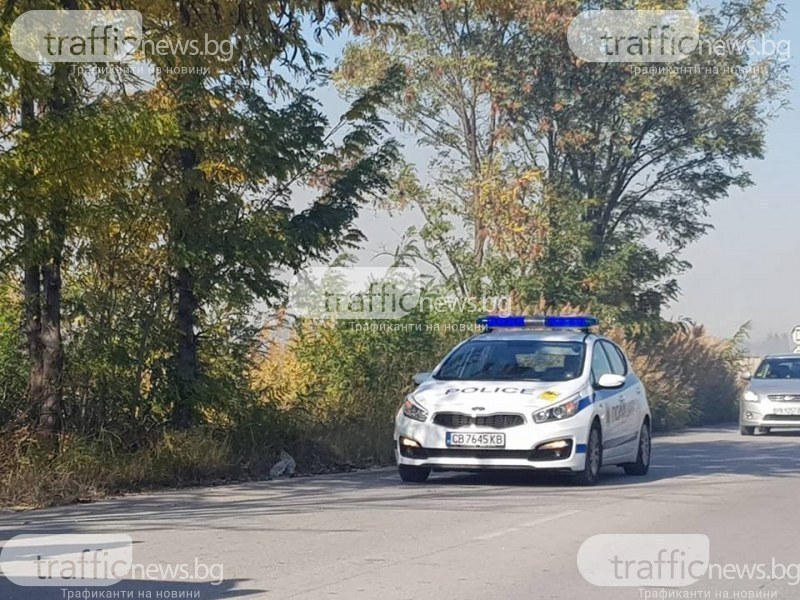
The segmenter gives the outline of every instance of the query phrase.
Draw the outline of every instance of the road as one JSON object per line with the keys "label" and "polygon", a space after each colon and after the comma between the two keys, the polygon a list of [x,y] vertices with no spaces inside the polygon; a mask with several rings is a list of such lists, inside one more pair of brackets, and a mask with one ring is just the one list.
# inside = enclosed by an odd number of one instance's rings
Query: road
{"label": "road", "polygon": [[[110,590],[152,591],[152,597],[166,597],[163,592],[196,593],[198,598],[353,599],[596,599],[633,600],[647,596],[638,588],[595,588],[583,579],[576,564],[577,551],[588,537],[603,533],[701,533],[710,536],[712,562],[737,564],[775,561],[787,565],[800,563],[800,523],[794,521],[800,502],[800,432],[743,438],[731,428],[693,430],[655,439],[652,472],[645,478],[629,478],[610,468],[598,488],[580,488],[559,477],[513,473],[485,474],[435,474],[426,485],[401,484],[392,469],[203,489],[171,491],[27,513],[0,514],[0,541],[22,533],[128,533],[134,538],[134,563],[186,563],[223,564],[225,580],[220,584],[155,581],[123,581]],[[734,597],[800,598],[800,587],[787,580],[703,580],[683,590],[719,593]],[[22,588],[0,579],[0,599],[66,598],[59,588]]]}

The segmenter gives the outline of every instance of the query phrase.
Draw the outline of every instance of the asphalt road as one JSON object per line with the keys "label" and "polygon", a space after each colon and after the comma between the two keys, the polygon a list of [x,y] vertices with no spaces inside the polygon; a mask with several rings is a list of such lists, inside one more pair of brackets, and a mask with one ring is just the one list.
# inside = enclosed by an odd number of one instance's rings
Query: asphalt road
{"label": "asphalt road", "polygon": [[[800,505],[800,432],[745,438],[732,429],[709,429],[656,438],[651,474],[644,478],[625,477],[619,469],[609,469],[598,488],[580,488],[559,477],[510,473],[486,475],[437,474],[425,485],[401,484],[393,469],[204,489],[181,490],[28,513],[0,513],[0,541],[22,533],[125,533],[134,537],[134,563],[225,565],[223,584],[153,581],[123,581],[109,590],[151,591],[151,598],[187,594],[204,600],[229,597],[291,599],[363,598],[387,600],[466,599],[645,599],[654,589],[593,587],[580,575],[575,558],[582,543],[593,534],[668,533],[702,533],[710,537],[712,562],[722,564],[778,563],[789,566],[800,563],[800,523],[794,518]],[[709,591],[711,597],[800,598],[800,586],[786,579],[704,580],[672,593]],[[18,587],[0,578],[0,599],[67,598],[60,588]]]}

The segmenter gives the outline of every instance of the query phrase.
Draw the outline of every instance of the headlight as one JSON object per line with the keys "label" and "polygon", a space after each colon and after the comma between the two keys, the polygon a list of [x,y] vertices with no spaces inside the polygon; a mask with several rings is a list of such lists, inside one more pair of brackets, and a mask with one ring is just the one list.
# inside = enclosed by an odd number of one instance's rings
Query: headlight
{"label": "headlight", "polygon": [[428,412],[416,403],[411,396],[408,396],[403,405],[402,409],[405,416],[411,419],[419,421],[426,421],[428,416]]}
{"label": "headlight", "polygon": [[744,400],[748,402],[760,402],[760,398],[757,394],[750,390],[747,390],[744,394]]}
{"label": "headlight", "polygon": [[536,423],[543,423],[553,421],[559,421],[574,416],[578,411],[580,398],[578,394],[565,401],[555,406],[541,410],[532,414],[533,418]]}

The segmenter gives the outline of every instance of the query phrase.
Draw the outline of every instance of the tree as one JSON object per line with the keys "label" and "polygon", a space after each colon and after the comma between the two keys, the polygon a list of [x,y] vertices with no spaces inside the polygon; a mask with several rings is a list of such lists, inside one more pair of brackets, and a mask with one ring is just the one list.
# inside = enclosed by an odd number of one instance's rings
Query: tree
{"label": "tree", "polygon": [[[204,380],[199,347],[204,329],[204,309],[214,306],[248,307],[255,299],[276,300],[281,292],[280,269],[298,269],[305,261],[326,255],[360,239],[352,227],[359,203],[387,186],[386,172],[395,158],[394,142],[380,142],[385,130],[374,106],[398,79],[394,73],[363,94],[332,129],[317,103],[297,84],[301,81],[319,82],[324,79],[320,56],[312,51],[302,27],[310,17],[319,36],[336,31],[350,22],[367,23],[367,9],[334,2],[330,14],[324,4],[291,1],[272,8],[257,2],[231,3],[219,6],[185,1],[147,5],[145,25],[155,41],[178,42],[195,39],[201,31],[209,38],[231,43],[231,53],[218,55],[170,54],[150,57],[162,74],[153,91],[157,105],[173,118],[179,135],[152,166],[153,201],[162,209],[175,304],[174,407],[172,418],[175,427],[188,428],[203,397]],[[290,194],[303,187],[318,194],[308,208],[297,213],[290,208]],[[266,86],[259,85],[266,74]]]}
{"label": "tree", "polygon": [[[151,77],[139,78],[135,72],[92,80],[62,62],[46,69],[20,61],[8,45],[2,49],[3,66],[11,67],[2,81],[7,118],[0,167],[3,194],[2,229],[3,267],[24,269],[31,374],[29,394],[43,432],[58,431],[63,380],[62,289],[65,261],[71,261],[69,274],[93,286],[97,278],[85,272],[80,262],[104,255],[113,227],[126,227],[144,214],[151,219],[140,238],[154,257],[164,261],[164,288],[174,319],[171,372],[174,425],[189,426],[208,380],[203,378],[199,341],[210,325],[204,310],[246,312],[256,298],[271,300],[281,295],[280,272],[359,240],[352,224],[359,204],[386,185],[386,173],[396,154],[393,142],[380,142],[385,131],[373,108],[389,88],[381,84],[368,92],[332,128],[303,86],[324,80],[320,56],[310,49],[308,26],[319,39],[348,25],[374,26],[373,11],[381,11],[382,3],[288,2],[266,6],[255,1],[221,5],[184,0],[177,2],[129,3],[125,8],[140,8],[145,18],[146,50],[161,42],[204,42],[200,37],[230,44],[231,53],[198,52],[185,46],[143,57],[155,68]],[[290,195],[303,188],[318,192],[310,206],[298,213],[289,207]],[[20,11],[47,5],[21,1],[5,8],[4,23],[9,24]],[[63,8],[74,10],[85,5],[65,0]]]}
{"label": "tree", "polygon": [[[78,154],[70,143],[80,143],[82,134],[90,134],[108,135],[108,122],[95,110],[105,102],[104,98],[86,93],[70,64],[58,63],[47,69],[21,61],[5,40],[0,52],[5,73],[2,90],[4,152],[0,157],[0,179],[3,198],[0,240],[10,251],[0,263],[4,268],[19,263],[24,271],[23,294],[30,369],[28,394],[39,432],[49,436],[58,431],[63,410],[62,397],[64,359],[62,325],[63,266],[69,238],[80,205],[88,195],[102,189],[113,180],[116,154],[104,154],[115,147],[91,146]],[[2,14],[4,30],[16,16],[29,9],[42,8],[78,10],[78,3],[72,0],[56,2],[8,2]]]}
{"label": "tree", "polygon": [[[787,68],[773,55],[757,61],[743,53],[697,52],[681,63],[686,73],[639,74],[632,64],[585,63],[572,54],[567,44],[566,29],[573,16],[595,3],[574,1],[514,3],[504,12],[461,1],[405,13],[408,35],[377,35],[348,47],[337,77],[342,89],[353,91],[372,80],[392,60],[401,62],[408,75],[408,85],[390,107],[395,119],[435,151],[426,185],[405,172],[395,202],[416,204],[427,221],[420,233],[428,261],[449,261],[449,277],[458,289],[475,293],[495,270],[519,272],[518,282],[509,289],[526,289],[527,298],[553,306],[566,299],[580,306],[592,301],[617,308],[632,318],[651,316],[679,292],[673,276],[687,266],[679,252],[709,229],[706,208],[733,188],[751,183],[742,161],[763,156],[765,124],[783,105]],[[784,10],[756,0],[749,2],[725,2],[719,10],[702,12],[703,38],[740,42],[776,30]],[[488,210],[479,190],[492,187],[492,198],[499,199],[501,180],[524,213],[541,218],[523,220],[529,240],[549,240],[529,261],[530,269],[519,271],[519,253],[509,251],[508,236],[519,236],[502,211]],[[686,2],[636,3],[620,1],[604,8],[685,8]],[[569,276],[562,278],[547,272],[555,258]],[[520,195],[518,181],[538,181]],[[544,235],[555,231],[551,224],[556,222],[562,235]]]}

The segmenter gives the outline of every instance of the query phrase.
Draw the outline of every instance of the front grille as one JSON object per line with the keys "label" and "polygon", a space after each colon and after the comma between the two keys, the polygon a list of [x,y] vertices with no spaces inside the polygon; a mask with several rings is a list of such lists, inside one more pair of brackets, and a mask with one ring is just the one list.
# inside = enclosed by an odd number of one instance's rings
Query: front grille
{"label": "front grille", "polygon": [[795,402],[800,403],[800,395],[796,394],[779,394],[775,395],[768,395],[768,400],[775,402]]}
{"label": "front grille", "polygon": [[519,426],[524,424],[525,420],[523,416],[518,414],[496,414],[475,416],[459,413],[444,412],[435,414],[433,422],[437,425],[454,429],[465,428],[473,426],[482,428],[503,429]]}
{"label": "front grille", "polygon": [[459,448],[437,449],[425,448],[429,458],[463,458],[486,459],[496,458],[499,459],[528,459],[532,451],[528,450],[481,449],[465,448]]}
{"label": "front grille", "polygon": [[781,422],[800,422],[800,415],[776,415],[772,414],[770,415],[766,415],[764,418],[765,421]]}
{"label": "front grille", "polygon": [[434,418],[434,423],[441,426],[456,429],[469,427],[473,424],[473,420],[470,415],[455,413],[437,413]]}

